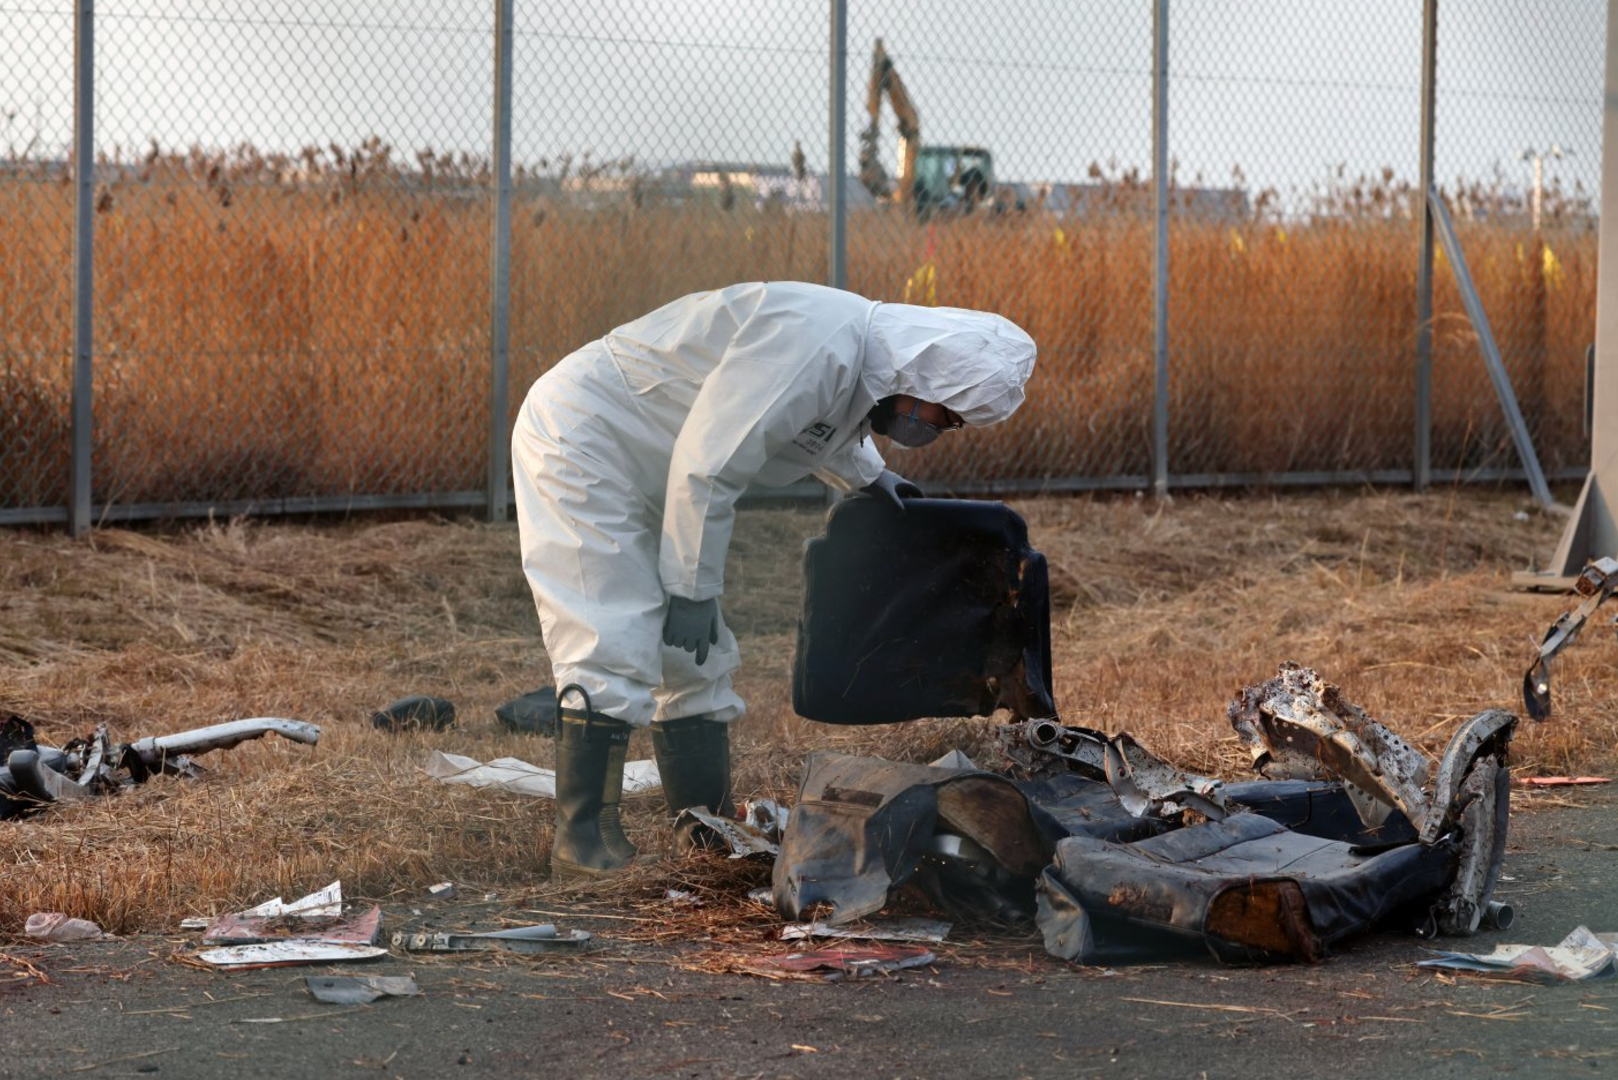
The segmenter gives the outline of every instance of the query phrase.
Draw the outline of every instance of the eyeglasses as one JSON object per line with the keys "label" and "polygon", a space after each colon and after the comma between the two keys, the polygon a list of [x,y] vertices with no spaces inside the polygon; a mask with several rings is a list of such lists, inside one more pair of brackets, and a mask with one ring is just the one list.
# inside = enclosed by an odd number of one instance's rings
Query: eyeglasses
{"label": "eyeglasses", "polygon": [[945,420],[941,423],[926,419],[919,416],[919,409],[923,401],[919,399],[913,399],[912,408],[907,415],[912,421],[926,425],[940,432],[958,430],[964,428],[965,423],[959,416],[950,410],[940,405],[935,407],[943,412]]}

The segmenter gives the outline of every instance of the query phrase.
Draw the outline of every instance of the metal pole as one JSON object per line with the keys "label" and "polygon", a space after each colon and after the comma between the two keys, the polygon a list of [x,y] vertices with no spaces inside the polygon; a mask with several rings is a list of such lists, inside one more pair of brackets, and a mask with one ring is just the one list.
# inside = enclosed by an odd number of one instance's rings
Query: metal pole
{"label": "metal pole", "polygon": [[1550,508],[1554,503],[1485,312],[1448,212],[1437,192],[1434,188],[1428,192],[1429,215],[1434,221],[1439,240],[1456,279],[1457,287],[1478,341],[1479,348],[1496,392],[1535,500],[1540,506]]}
{"label": "metal pole", "polygon": [[1159,498],[1166,497],[1168,488],[1168,355],[1169,251],[1168,134],[1169,0],[1154,0],[1153,18],[1154,40],[1153,63],[1153,160],[1155,225],[1154,304],[1155,372],[1153,422],[1153,491]]}
{"label": "metal pole", "polygon": [[509,456],[508,410],[509,406],[510,226],[512,187],[511,146],[512,114],[512,67],[515,0],[496,0],[493,149],[496,196],[492,235],[490,315],[491,369],[490,414],[487,492],[487,520],[502,523],[507,519]]}
{"label": "metal pole", "polygon": [[75,138],[74,163],[76,186],[73,306],[74,321],[71,408],[71,471],[69,503],[69,532],[74,538],[85,536],[91,525],[91,472],[93,409],[93,311],[94,109],[94,0],[78,0],[75,10]]}
{"label": "metal pole", "polygon": [[839,289],[846,288],[846,194],[845,187],[846,165],[845,158],[846,140],[846,65],[847,7],[846,0],[830,0],[830,51],[829,134],[827,180],[828,184],[829,242],[828,285]]}
{"label": "metal pole", "polygon": [[1420,137],[1421,229],[1417,289],[1417,333],[1416,348],[1413,486],[1417,491],[1427,491],[1431,480],[1431,426],[1432,400],[1434,229],[1432,215],[1427,209],[1426,193],[1433,189],[1436,94],[1437,0],[1425,0],[1423,18],[1423,56]]}

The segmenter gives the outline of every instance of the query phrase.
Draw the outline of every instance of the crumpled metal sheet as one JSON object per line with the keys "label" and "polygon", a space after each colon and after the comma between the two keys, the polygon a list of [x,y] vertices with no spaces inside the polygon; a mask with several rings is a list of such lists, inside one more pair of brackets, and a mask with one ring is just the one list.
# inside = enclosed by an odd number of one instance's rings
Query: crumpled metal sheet
{"label": "crumpled metal sheet", "polygon": [[1174,816],[1189,809],[1215,821],[1229,813],[1221,780],[1188,774],[1157,757],[1127,732],[1110,735],[1088,728],[1064,725],[1053,719],[1046,718],[1003,724],[996,733],[1006,757],[1032,777],[1051,774],[1046,765],[1053,758],[1061,760],[1069,770],[1109,785],[1123,807],[1136,817]]}
{"label": "crumpled metal sheet", "polygon": [[383,997],[396,996],[414,996],[420,994],[420,989],[412,976],[350,976],[313,975],[305,977],[307,991],[317,1000],[328,1004],[358,1005],[369,1004]]}
{"label": "crumpled metal sheet", "polygon": [[[1025,882],[1031,912],[1031,883],[1049,857],[1050,843],[1033,816],[1027,798],[1009,778],[979,770],[948,769],[822,752],[810,755],[798,801],[793,808],[773,872],[773,893],[777,909],[787,918],[799,919],[818,903],[833,908],[825,921],[838,926],[874,913],[886,904],[890,891],[926,868],[937,869],[963,890],[983,894],[991,910],[998,910],[994,889],[1004,879]],[[940,836],[963,842],[953,851],[940,849]]]}
{"label": "crumpled metal sheet", "polygon": [[715,814],[698,805],[680,811],[673,824],[673,842],[676,850],[729,849],[731,859],[779,856],[780,847],[764,829],[755,824]]}
{"label": "crumpled metal sheet", "polygon": [[[1572,610],[1561,615],[1546,632],[1535,660],[1524,675],[1522,690],[1525,707],[1531,720],[1542,721],[1551,715],[1550,661],[1575,640],[1588,619],[1618,588],[1618,558],[1600,558],[1588,565],[1575,581],[1575,591],[1585,599]],[[1614,616],[1613,625],[1618,628],[1618,616]]]}
{"label": "crumpled metal sheet", "polygon": [[1334,779],[1352,794],[1367,826],[1380,824],[1396,808],[1419,828],[1425,819],[1428,802],[1423,790],[1432,768],[1430,759],[1343,697],[1337,687],[1320,678],[1314,670],[1289,662],[1281,664],[1278,676],[1262,684],[1244,688],[1228,708],[1228,716],[1239,738],[1248,748],[1258,773],[1270,779]]}

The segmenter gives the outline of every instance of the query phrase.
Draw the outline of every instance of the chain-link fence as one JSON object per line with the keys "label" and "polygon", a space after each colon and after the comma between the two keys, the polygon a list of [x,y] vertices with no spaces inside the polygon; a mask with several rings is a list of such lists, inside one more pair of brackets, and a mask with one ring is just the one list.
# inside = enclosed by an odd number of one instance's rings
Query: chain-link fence
{"label": "chain-link fence", "polygon": [[4,275],[0,293],[0,509],[65,508],[68,499],[71,452],[69,409],[73,276],[73,203],[62,191],[68,178],[65,156],[73,126],[73,24],[71,9],[57,3],[52,8],[0,9],[0,153],[0,274]]}
{"label": "chain-link fence", "polygon": [[[1607,12],[1603,4],[1563,2],[1504,11],[1476,4],[1445,4],[1439,13],[1436,153],[1435,174],[1455,214],[1462,245],[1539,456],[1547,471],[1557,472],[1589,463],[1585,355],[1594,342],[1597,250],[1596,201],[1601,185],[1602,143],[1597,99],[1605,54]],[[1517,464],[1498,404],[1478,373],[1476,341],[1462,311],[1453,274],[1440,273],[1435,279],[1433,466],[1464,470]]]}
{"label": "chain-link fence", "polygon": [[[851,0],[676,5],[640,0],[515,5],[509,0],[249,0],[223,8],[195,0],[0,0],[0,523],[192,513],[425,505],[506,507],[501,446],[510,416],[540,370],[615,325],[687,292],[749,278],[830,281],[880,300],[996,309],[1028,328],[1041,347],[1031,398],[1014,422],[905,457],[906,471],[940,489],[989,490],[1418,477],[1418,369],[1430,362],[1433,477],[1520,475],[1520,463],[1447,259],[1435,260],[1429,347],[1420,313],[1426,30],[1423,5],[1394,0],[1345,7],[1322,0],[1132,0],[1128,2]],[[1605,2],[1440,6],[1437,10],[1433,168],[1540,460],[1554,477],[1585,465],[1585,350],[1593,338]],[[93,131],[96,168],[81,186],[72,146]],[[93,275],[74,277],[75,235],[93,234]],[[73,425],[73,402],[93,401],[92,423]]]}

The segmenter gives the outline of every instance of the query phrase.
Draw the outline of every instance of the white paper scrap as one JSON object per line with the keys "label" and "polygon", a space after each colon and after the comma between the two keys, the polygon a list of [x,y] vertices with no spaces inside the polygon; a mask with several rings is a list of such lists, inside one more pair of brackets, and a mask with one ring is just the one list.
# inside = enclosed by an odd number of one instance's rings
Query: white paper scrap
{"label": "white paper scrap", "polygon": [[1610,933],[1596,934],[1580,925],[1555,946],[1542,946],[1523,944],[1504,944],[1487,953],[1465,953],[1433,950],[1435,958],[1418,962],[1420,968],[1459,971],[1480,975],[1546,982],[1574,982],[1618,976],[1618,936]]}
{"label": "white paper scrap", "polygon": [[[499,758],[484,764],[472,758],[440,751],[432,751],[424,768],[429,775],[445,783],[465,784],[476,787],[493,787],[503,790],[545,798],[555,798],[555,772],[514,758]],[[640,760],[625,763],[623,789],[627,793],[659,788],[662,783],[654,760]]]}
{"label": "white paper scrap", "polygon": [[342,893],[340,881],[334,881],[327,886],[290,903],[286,903],[278,897],[237,914],[241,917],[278,917],[292,915],[311,917],[324,917],[339,916],[342,911]]}

